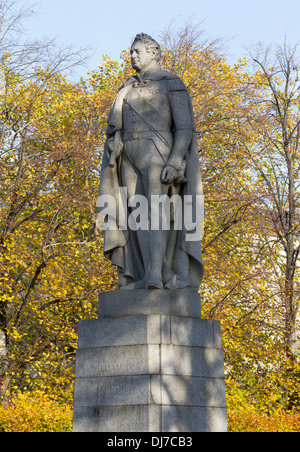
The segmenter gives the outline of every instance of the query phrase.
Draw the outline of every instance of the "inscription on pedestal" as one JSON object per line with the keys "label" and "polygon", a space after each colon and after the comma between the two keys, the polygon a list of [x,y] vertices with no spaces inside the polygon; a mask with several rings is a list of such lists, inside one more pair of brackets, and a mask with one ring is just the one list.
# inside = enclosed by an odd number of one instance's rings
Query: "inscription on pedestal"
{"label": "inscription on pedestal", "polygon": [[[143,301],[143,306],[150,314],[137,316],[107,317],[91,321],[84,321],[79,329],[79,347],[77,352],[74,403],[74,431],[113,432],[202,432],[227,431],[224,375],[224,363],[219,322],[178,315],[157,315],[150,312],[155,302],[151,297],[151,301]],[[121,291],[116,294],[117,302],[126,304],[129,294],[123,297]],[[160,304],[165,292],[158,290],[156,296]],[[129,296],[134,297],[136,290]],[[127,306],[123,306],[124,314]]]}
{"label": "inscription on pedestal", "polygon": [[131,376],[129,377],[103,377],[98,380],[97,389],[97,401],[99,405],[132,405],[149,404],[149,392],[150,380],[148,376]]}
{"label": "inscription on pedestal", "polygon": [[159,345],[133,345],[131,346],[109,347],[86,349],[78,350],[76,362],[76,375],[81,378],[86,377],[132,375],[146,375],[160,372],[160,349]]}

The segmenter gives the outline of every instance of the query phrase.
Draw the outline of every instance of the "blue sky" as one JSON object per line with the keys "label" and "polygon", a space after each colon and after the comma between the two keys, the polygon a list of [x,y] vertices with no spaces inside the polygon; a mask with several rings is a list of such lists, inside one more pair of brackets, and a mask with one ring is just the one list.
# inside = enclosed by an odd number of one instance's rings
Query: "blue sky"
{"label": "blue sky", "polygon": [[[158,39],[160,33],[168,24],[172,18],[176,18],[177,26],[191,18],[195,24],[204,20],[203,27],[208,38],[223,38],[226,42],[226,54],[231,63],[245,55],[245,48],[259,41],[266,43],[283,43],[286,31],[290,44],[300,42],[300,29],[299,25],[300,11],[300,0],[171,0],[141,0],[137,1],[111,0],[37,0],[34,9],[38,14],[25,23],[28,33],[32,38],[53,37],[57,36],[60,43],[71,44],[80,47],[93,46],[94,54],[88,62],[88,69],[92,70],[99,66],[105,53],[116,59],[118,58],[121,50],[129,45],[136,33],[145,32]],[[20,0],[20,4],[31,4],[31,2]]]}

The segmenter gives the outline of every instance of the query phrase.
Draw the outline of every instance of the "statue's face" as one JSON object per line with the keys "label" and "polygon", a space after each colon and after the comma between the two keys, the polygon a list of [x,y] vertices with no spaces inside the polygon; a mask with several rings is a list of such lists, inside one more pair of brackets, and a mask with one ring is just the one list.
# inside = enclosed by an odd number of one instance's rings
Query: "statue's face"
{"label": "statue's face", "polygon": [[147,51],[144,43],[140,41],[136,41],[131,48],[131,62],[133,69],[134,69],[139,72],[146,70],[151,64],[154,59],[154,54],[152,53],[148,53]]}

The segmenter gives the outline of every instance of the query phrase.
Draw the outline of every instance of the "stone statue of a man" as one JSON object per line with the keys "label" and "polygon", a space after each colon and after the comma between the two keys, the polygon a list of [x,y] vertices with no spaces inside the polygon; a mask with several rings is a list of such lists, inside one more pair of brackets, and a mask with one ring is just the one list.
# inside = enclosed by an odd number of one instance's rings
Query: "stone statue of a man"
{"label": "stone statue of a man", "polygon": [[[186,87],[179,77],[160,68],[161,49],[157,42],[149,36],[143,33],[137,35],[131,47],[131,64],[137,74],[128,79],[120,89],[113,104],[108,120],[107,139],[103,157],[101,175],[100,196],[109,194],[115,198],[116,204],[120,204],[120,187],[126,187],[127,217],[132,210],[133,203],[129,201],[138,195],[143,195],[147,201],[147,228],[120,227],[118,215],[115,216],[116,228],[105,230],[104,253],[119,270],[119,289],[179,289],[187,287],[199,287],[203,273],[200,234],[195,234],[199,221],[185,221],[187,215],[195,217],[194,208],[198,197],[202,197],[202,189],[194,118],[191,102]],[[179,211],[179,224],[169,203],[157,203],[156,200],[175,199],[182,201]],[[167,210],[170,217],[169,228],[163,226]],[[159,220],[154,227],[153,217]]]}

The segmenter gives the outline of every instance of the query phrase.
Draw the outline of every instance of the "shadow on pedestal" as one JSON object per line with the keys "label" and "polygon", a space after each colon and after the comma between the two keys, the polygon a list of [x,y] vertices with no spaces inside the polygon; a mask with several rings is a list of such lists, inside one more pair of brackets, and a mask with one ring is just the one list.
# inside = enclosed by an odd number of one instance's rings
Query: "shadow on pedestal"
{"label": "shadow on pedestal", "polygon": [[75,384],[73,431],[78,432],[227,432],[226,406],[224,376],[224,361],[221,341],[220,322],[201,319],[200,295],[194,289],[148,291],[144,290],[122,291],[102,293],[99,298],[99,319],[80,322]]}

